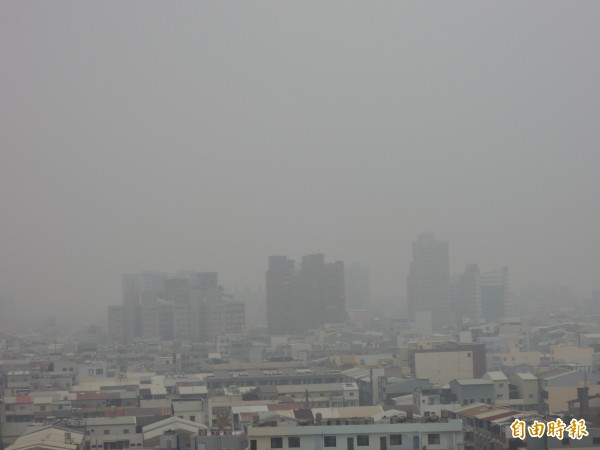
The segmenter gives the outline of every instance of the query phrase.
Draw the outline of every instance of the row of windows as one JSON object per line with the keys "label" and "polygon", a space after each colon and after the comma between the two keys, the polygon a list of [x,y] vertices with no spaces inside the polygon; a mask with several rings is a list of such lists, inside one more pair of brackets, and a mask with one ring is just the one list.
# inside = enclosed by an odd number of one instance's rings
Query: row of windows
{"label": "row of windows", "polygon": [[[90,435],[90,434],[95,432],[95,430],[93,429],[89,429],[88,431],[87,429],[85,434]],[[106,430],[107,429],[103,430],[103,435],[107,435],[111,434],[111,430]],[[123,429],[122,432],[122,434],[128,434],[130,433],[130,429]],[[112,432],[115,433],[115,431]]]}
{"label": "row of windows", "polygon": [[[333,448],[337,447],[337,436],[324,436],[323,441],[324,447],[329,448]],[[370,445],[369,435],[356,435],[356,445],[359,447],[366,447]],[[283,449],[283,437],[271,437],[271,449]],[[391,446],[398,445],[402,445],[402,434],[393,434],[389,436],[389,442]],[[440,444],[440,434],[433,433],[427,435],[427,441],[429,445]],[[288,448],[300,448],[300,437],[288,437]],[[256,450],[256,440],[251,440],[251,450]]]}

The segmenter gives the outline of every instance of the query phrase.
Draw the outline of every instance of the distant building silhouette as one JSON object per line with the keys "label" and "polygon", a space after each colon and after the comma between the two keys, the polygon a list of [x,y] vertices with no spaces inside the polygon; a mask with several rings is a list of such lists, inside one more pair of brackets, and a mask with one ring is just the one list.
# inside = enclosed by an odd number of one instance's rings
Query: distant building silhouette
{"label": "distant building silhouette", "polygon": [[477,264],[470,264],[466,266],[464,273],[459,276],[458,285],[456,288],[455,299],[456,310],[459,314],[459,320],[466,320],[472,324],[480,322],[482,317],[481,304],[481,276],[479,268]]}
{"label": "distant building silhouette", "polygon": [[269,265],[266,275],[267,322],[270,335],[302,333],[310,329],[318,328],[327,323],[346,322],[345,307],[344,264],[340,261],[326,264],[323,253],[303,256],[300,269],[296,269],[294,261],[289,259],[285,256],[269,256]]}
{"label": "distant building silhouette", "polygon": [[346,310],[364,309],[368,307],[370,303],[370,268],[361,265],[357,263],[353,263],[345,266],[344,276],[345,284],[345,300]]}
{"label": "distant building silhouette", "polygon": [[245,322],[245,311],[243,303],[234,301],[232,297],[226,295],[218,284],[218,274],[213,272],[165,274],[156,272],[145,272],[136,274],[126,274],[122,275],[123,289],[123,306],[110,306],[108,312],[109,331],[112,337],[117,338],[125,342],[130,342],[137,338],[186,339],[197,341],[209,340],[218,335],[241,332]]}
{"label": "distant building silhouette", "polygon": [[487,321],[498,321],[507,315],[509,307],[509,281],[508,268],[505,267],[498,271],[481,273],[481,309],[483,318]]}
{"label": "distant building silhouette", "polygon": [[409,309],[413,318],[417,311],[431,311],[433,328],[434,332],[445,326],[451,326],[456,324],[456,318],[453,306],[450,282],[449,255],[448,241],[437,241],[433,233],[422,233],[417,241],[413,242],[412,251],[412,258],[407,279],[407,293]]}

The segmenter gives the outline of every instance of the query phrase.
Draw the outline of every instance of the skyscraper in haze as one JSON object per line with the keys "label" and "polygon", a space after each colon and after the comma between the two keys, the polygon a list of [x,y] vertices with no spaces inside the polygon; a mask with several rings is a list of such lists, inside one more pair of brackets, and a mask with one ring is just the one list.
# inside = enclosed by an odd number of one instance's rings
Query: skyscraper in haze
{"label": "skyscraper in haze", "polygon": [[108,312],[109,329],[112,337],[129,343],[137,338],[186,339],[197,342],[209,340],[219,335],[241,332],[245,322],[245,311],[244,304],[225,294],[218,283],[218,274],[214,272],[182,272],[175,274],[152,272],[122,275],[123,295],[123,306],[110,306]]}
{"label": "skyscraper in haze", "polygon": [[357,263],[353,263],[349,265],[346,265],[344,274],[345,280],[345,302],[347,310],[367,309],[370,303],[370,268]]}
{"label": "skyscraper in haze", "polygon": [[457,324],[453,307],[450,281],[449,252],[448,241],[437,241],[433,233],[427,232],[420,235],[418,240],[412,243],[412,258],[407,279],[407,293],[409,310],[413,316],[419,311],[430,311],[432,316],[432,323],[434,332],[443,327]]}
{"label": "skyscraper in haze", "polygon": [[266,276],[267,321],[270,334],[281,334],[302,333],[310,329],[318,328],[327,323],[346,322],[345,305],[344,266],[342,261],[325,263],[324,254],[314,254],[302,257],[300,269],[296,269],[295,262],[284,256],[269,256],[269,265]]}
{"label": "skyscraper in haze", "polygon": [[479,268],[477,264],[470,264],[466,266],[464,273],[460,275],[455,295],[455,304],[458,315],[457,319],[461,322],[467,319],[471,324],[478,323],[481,319],[482,315],[481,308],[481,277]]}
{"label": "skyscraper in haze", "polygon": [[509,281],[508,268],[505,267],[498,271],[484,272],[481,276],[481,309],[483,318],[487,321],[498,321],[507,315],[509,308]]}

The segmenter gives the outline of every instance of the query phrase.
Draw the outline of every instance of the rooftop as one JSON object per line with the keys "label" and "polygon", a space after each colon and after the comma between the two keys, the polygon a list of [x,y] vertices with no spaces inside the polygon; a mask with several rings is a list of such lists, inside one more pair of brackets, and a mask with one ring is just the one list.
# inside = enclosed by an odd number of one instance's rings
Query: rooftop
{"label": "rooftop", "polygon": [[455,382],[460,385],[492,385],[494,381],[487,379],[456,379]]}
{"label": "rooftop", "polygon": [[538,378],[534,375],[533,374],[528,372],[523,372],[525,373],[516,373],[515,375],[522,379],[523,380],[537,380]]}
{"label": "rooftop", "polygon": [[118,416],[116,417],[107,417],[87,418],[86,421],[87,426],[99,426],[122,425],[136,425],[136,416]]}
{"label": "rooftop", "polygon": [[331,383],[313,384],[291,385],[283,385],[277,386],[277,391],[281,394],[291,393],[298,392],[303,392],[308,391],[309,393],[314,392],[338,391],[351,390],[358,390],[357,384],[352,382],[353,383]]}
{"label": "rooftop", "polygon": [[76,450],[80,448],[83,441],[84,435],[74,431],[53,426],[48,426],[23,435],[18,438],[13,445],[6,447],[6,450],[10,450],[33,449],[38,448],[64,450]]}
{"label": "rooftop", "polygon": [[505,381],[509,379],[507,377],[503,372],[499,371],[490,371],[492,372],[487,372],[486,374],[489,378],[490,379],[494,381]]}
{"label": "rooftop", "polygon": [[383,424],[353,425],[324,425],[272,427],[249,427],[248,432],[248,437],[273,436],[307,436],[322,435],[325,433],[333,435],[355,434],[379,434],[400,433],[419,432],[423,433],[440,432],[462,432],[462,421],[457,419],[451,419],[446,422],[433,422],[427,423],[421,422],[405,423]]}

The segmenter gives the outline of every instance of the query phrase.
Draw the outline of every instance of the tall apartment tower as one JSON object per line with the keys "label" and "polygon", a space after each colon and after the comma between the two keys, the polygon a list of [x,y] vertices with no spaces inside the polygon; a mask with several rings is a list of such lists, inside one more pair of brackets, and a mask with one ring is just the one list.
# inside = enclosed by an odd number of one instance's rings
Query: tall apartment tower
{"label": "tall apartment tower", "polygon": [[460,275],[459,280],[458,291],[456,297],[456,310],[459,314],[458,320],[466,320],[472,324],[479,323],[482,317],[481,304],[481,276],[479,268],[477,264],[470,264],[466,266],[464,273]]}
{"label": "tall apartment tower", "polygon": [[498,271],[488,272],[481,273],[481,309],[483,318],[487,321],[496,321],[500,320],[507,315],[509,308],[509,279],[508,268],[505,267]]}
{"label": "tall apartment tower", "polygon": [[345,307],[344,265],[341,261],[326,263],[323,253],[303,256],[300,269],[296,269],[295,262],[284,256],[270,256],[266,278],[267,322],[270,334],[284,334],[303,333],[310,329],[318,328],[326,323],[344,322],[346,318]]}
{"label": "tall apartment tower", "polygon": [[407,279],[407,293],[409,310],[413,316],[419,311],[431,311],[432,323],[434,332],[446,326],[456,325],[456,318],[453,306],[450,280],[449,257],[449,250],[448,241],[437,241],[433,233],[422,233],[417,241],[413,242],[412,251],[412,258]]}
{"label": "tall apartment tower", "polygon": [[294,293],[293,278],[295,270],[295,265],[294,261],[289,259],[285,256],[270,256],[268,268],[266,275],[267,322],[269,333],[273,335],[289,333],[287,326],[294,321]]}
{"label": "tall apartment tower", "polygon": [[353,263],[345,266],[345,302],[347,310],[360,309],[367,309],[370,303],[370,268],[357,263]]}
{"label": "tall apartment tower", "polygon": [[218,284],[218,274],[214,272],[182,272],[175,274],[167,274],[155,272],[145,272],[137,274],[126,274],[122,275],[123,289],[123,306],[109,306],[108,315],[109,329],[113,338],[121,340],[126,343],[138,338],[187,339],[195,342],[210,340],[219,335],[242,332],[245,321],[245,308],[243,302],[236,301],[230,296],[226,295]]}

